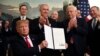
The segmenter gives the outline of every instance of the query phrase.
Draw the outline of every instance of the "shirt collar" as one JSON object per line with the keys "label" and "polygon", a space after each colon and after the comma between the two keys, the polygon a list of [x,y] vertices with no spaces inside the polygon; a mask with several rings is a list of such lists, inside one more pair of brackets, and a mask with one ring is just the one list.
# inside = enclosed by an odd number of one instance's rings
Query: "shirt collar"
{"label": "shirt collar", "polygon": [[26,16],[21,16],[21,20],[26,20]]}
{"label": "shirt collar", "polygon": [[25,36],[21,36],[25,39],[27,37],[29,38],[29,36],[28,34],[25,38]]}

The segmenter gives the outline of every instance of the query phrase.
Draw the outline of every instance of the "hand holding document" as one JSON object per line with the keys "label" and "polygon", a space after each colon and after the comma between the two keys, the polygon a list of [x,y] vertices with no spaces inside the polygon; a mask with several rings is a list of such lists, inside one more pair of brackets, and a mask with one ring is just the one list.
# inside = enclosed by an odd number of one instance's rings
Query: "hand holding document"
{"label": "hand holding document", "polygon": [[45,38],[48,43],[48,47],[46,48],[55,49],[66,49],[65,45],[66,45],[65,39],[64,30],[63,28],[52,28],[46,25],[44,25],[45,37]]}

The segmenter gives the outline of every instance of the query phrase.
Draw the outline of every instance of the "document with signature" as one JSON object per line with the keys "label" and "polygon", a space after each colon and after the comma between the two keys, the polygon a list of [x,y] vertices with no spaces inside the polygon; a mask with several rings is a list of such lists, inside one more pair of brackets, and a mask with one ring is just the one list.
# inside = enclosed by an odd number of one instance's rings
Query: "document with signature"
{"label": "document with signature", "polygon": [[44,24],[45,37],[45,38],[48,43],[48,47],[46,48],[55,49],[66,49],[65,46],[65,38],[64,29],[62,28],[53,28],[49,26],[45,25]]}

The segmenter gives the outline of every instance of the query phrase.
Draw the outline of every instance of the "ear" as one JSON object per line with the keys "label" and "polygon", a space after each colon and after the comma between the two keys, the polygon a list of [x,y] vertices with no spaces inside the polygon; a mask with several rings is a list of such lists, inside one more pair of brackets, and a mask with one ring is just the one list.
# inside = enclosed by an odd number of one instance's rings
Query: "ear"
{"label": "ear", "polygon": [[77,16],[77,9],[75,12]]}

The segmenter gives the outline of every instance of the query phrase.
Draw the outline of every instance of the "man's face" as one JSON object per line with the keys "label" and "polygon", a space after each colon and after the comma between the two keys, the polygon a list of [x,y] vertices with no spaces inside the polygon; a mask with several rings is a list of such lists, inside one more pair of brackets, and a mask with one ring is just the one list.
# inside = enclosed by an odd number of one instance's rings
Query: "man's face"
{"label": "man's face", "polygon": [[48,17],[49,10],[49,6],[47,5],[43,5],[40,9],[41,16],[46,17],[44,18]]}
{"label": "man's face", "polygon": [[77,17],[81,16],[81,11],[79,10],[77,10]]}
{"label": "man's face", "polygon": [[22,15],[26,15],[27,13],[27,7],[26,6],[22,6],[20,9],[20,14]]}
{"label": "man's face", "polygon": [[20,35],[25,36],[29,34],[29,25],[24,23],[22,23],[17,27],[17,31]]}
{"label": "man's face", "polygon": [[51,18],[55,20],[59,19],[58,18],[58,13],[59,12],[55,11],[51,14]]}
{"label": "man's face", "polygon": [[76,17],[77,11],[73,8],[68,8],[67,10],[68,16],[69,18],[73,18]]}
{"label": "man's face", "polygon": [[94,7],[90,9],[90,15],[95,18],[96,17],[97,17],[99,10],[98,12],[97,8]]}
{"label": "man's face", "polygon": [[10,26],[10,22],[9,21],[5,21],[5,28],[9,27]]}

